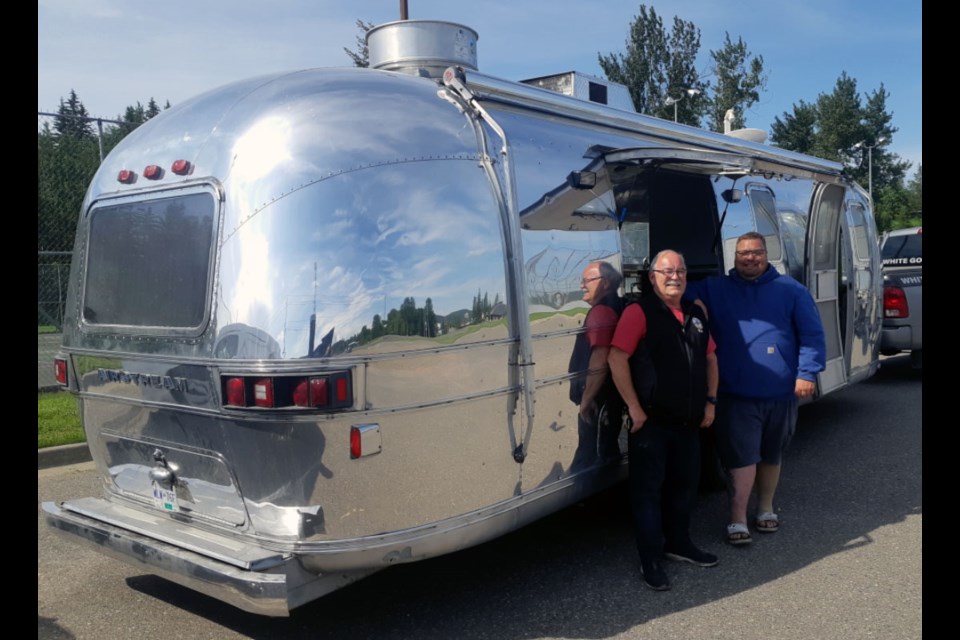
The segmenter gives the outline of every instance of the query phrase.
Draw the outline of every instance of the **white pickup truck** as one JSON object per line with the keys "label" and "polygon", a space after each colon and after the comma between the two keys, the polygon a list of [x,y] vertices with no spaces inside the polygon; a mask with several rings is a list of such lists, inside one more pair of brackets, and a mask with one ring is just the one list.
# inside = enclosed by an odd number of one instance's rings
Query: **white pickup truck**
{"label": "white pickup truck", "polygon": [[910,351],[912,366],[922,368],[922,226],[889,231],[883,237],[881,245],[884,279],[883,323],[881,341],[881,352],[887,356],[903,351]]}

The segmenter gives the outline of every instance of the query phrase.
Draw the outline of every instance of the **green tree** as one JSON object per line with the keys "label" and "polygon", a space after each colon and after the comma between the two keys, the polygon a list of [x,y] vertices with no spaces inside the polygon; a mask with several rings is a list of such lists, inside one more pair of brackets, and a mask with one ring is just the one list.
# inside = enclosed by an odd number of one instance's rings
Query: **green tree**
{"label": "green tree", "polygon": [[713,73],[717,79],[715,88],[696,71],[696,61],[700,48],[700,30],[694,23],[675,16],[669,34],[656,10],[642,5],[631,23],[625,53],[598,54],[599,63],[608,80],[627,85],[637,112],[672,120],[675,114],[678,122],[696,126],[705,122],[714,130],[723,131],[723,119],[727,109],[734,109],[736,116],[735,127],[743,127],[743,112],[759,100],[760,92],[766,85],[762,56],[752,56],[741,37],[734,43],[727,33],[724,47],[711,53],[713,60]]}
{"label": "green tree", "polygon": [[834,160],[843,160],[842,156],[863,140],[865,131],[862,125],[863,110],[855,79],[842,72],[831,93],[822,93],[817,97],[818,131],[812,151],[815,156]]}
{"label": "green tree", "polygon": [[708,85],[699,78],[694,64],[700,48],[700,30],[692,23],[675,16],[669,35],[660,17],[652,7],[642,5],[631,23],[625,53],[598,54],[598,61],[607,78],[628,87],[635,111],[667,119],[674,119],[674,105],[667,103],[667,98],[682,98],[676,105],[677,122],[697,125],[704,112],[706,102],[703,97]]}
{"label": "green tree", "polygon": [[922,164],[919,164],[914,176],[908,184],[907,189],[910,207],[915,216],[918,218],[917,224],[920,224],[919,219],[922,215]]}
{"label": "green tree", "polygon": [[881,232],[915,225],[913,221],[908,193],[902,186],[895,184],[888,184],[874,190],[874,199],[875,203],[874,212],[878,228]]}
{"label": "green tree", "polygon": [[68,251],[72,249],[77,218],[86,189],[99,163],[99,153],[95,139],[78,139],[70,133],[62,137],[46,128],[38,133],[38,251],[45,252]]}
{"label": "green tree", "polygon": [[423,314],[426,331],[423,335],[426,337],[435,337],[437,334],[437,317],[434,311],[433,306],[432,299],[428,297],[425,302],[425,305],[423,309]]}
{"label": "green tree", "polygon": [[887,151],[887,145],[899,128],[892,126],[893,114],[887,110],[886,102],[890,94],[881,83],[879,88],[868,95],[861,116],[863,143],[874,147],[871,153],[873,184],[902,184],[910,167],[910,163]]}
{"label": "green tree", "polygon": [[58,137],[70,137],[78,139],[92,139],[94,135],[87,110],[72,88],[66,103],[61,97],[57,115],[54,121],[54,131]]}
{"label": "green tree", "polygon": [[723,132],[726,112],[732,108],[734,115],[732,129],[742,128],[746,125],[745,112],[760,99],[760,91],[766,87],[767,77],[764,72],[762,56],[753,56],[740,36],[735,43],[731,39],[729,33],[726,33],[723,48],[710,52],[713,63],[713,71],[715,78],[715,85],[712,96],[709,101],[708,128],[717,132]]}
{"label": "green tree", "polygon": [[816,105],[801,101],[793,105],[793,113],[783,113],[783,120],[776,116],[771,128],[771,141],[778,146],[802,153],[812,154],[817,132],[818,114]]}
{"label": "green tree", "polygon": [[625,43],[626,53],[613,52],[607,55],[598,54],[598,61],[607,78],[627,86],[631,96],[635,110],[640,113],[652,114],[661,106],[666,96],[668,53],[667,39],[662,20],[653,7],[648,8],[640,4],[639,13],[631,22],[629,35]]}
{"label": "green tree", "polygon": [[87,110],[75,91],[71,90],[67,101],[61,100],[52,128],[47,123],[38,133],[38,252],[59,252],[72,250],[77,218],[86,189],[99,163],[99,150]]}
{"label": "green tree", "polygon": [[[667,97],[682,98],[676,105],[677,122],[697,126],[702,118],[708,105],[707,92],[710,84],[700,78],[695,66],[700,47],[700,30],[691,22],[684,21],[675,16],[672,30],[668,42],[668,60],[666,69],[667,87]],[[673,116],[673,107],[664,100],[655,115],[670,120]]]}
{"label": "green tree", "polygon": [[356,19],[356,25],[361,33],[355,37],[356,40],[355,44],[356,50],[352,51],[344,46],[344,51],[351,60],[354,66],[366,69],[369,65],[369,52],[366,39],[366,34],[376,25],[364,21],[360,19]]}
{"label": "green tree", "polygon": [[783,118],[776,118],[771,128],[771,142],[783,148],[845,162],[849,176],[860,184],[868,187],[872,184],[875,217],[879,228],[884,230],[917,224],[910,221],[918,220],[910,191],[904,184],[904,178],[911,164],[887,150],[897,130],[892,123],[893,116],[887,109],[886,102],[890,94],[883,85],[862,99],[855,79],[843,71],[830,93],[821,93],[813,105],[803,101],[793,106],[793,113],[784,113]]}
{"label": "green tree", "polygon": [[[105,153],[109,153],[117,144],[131,132],[142,124],[159,114],[161,110],[152,96],[145,107],[139,101],[133,105],[128,105],[122,115],[117,117],[120,124],[112,123],[110,128],[105,130],[103,144]],[[170,104],[167,100],[165,109],[170,109]]]}
{"label": "green tree", "polygon": [[[86,190],[100,164],[100,147],[92,123],[95,119],[91,117],[75,91],[71,90],[66,101],[62,99],[52,127],[46,123],[38,132],[38,250],[42,252],[68,251],[72,248],[77,218]],[[126,108],[123,116],[118,117],[122,125],[107,124],[103,132],[103,149],[106,154],[134,128],[160,111],[152,97],[145,108],[139,102]]]}
{"label": "green tree", "polygon": [[[153,97],[151,97],[147,105],[145,112],[145,118],[150,119],[154,117],[160,113],[160,109]],[[169,100],[167,103],[167,108],[169,108]]]}

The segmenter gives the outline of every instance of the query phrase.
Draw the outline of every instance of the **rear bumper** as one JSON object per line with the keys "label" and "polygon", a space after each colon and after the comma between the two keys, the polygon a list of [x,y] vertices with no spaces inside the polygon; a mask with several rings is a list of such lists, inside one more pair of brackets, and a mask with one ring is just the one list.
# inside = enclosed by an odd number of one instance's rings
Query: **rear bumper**
{"label": "rear bumper", "polygon": [[[99,499],[87,498],[68,503],[43,502],[42,506],[46,523],[65,537],[91,545],[100,552],[249,612],[269,616],[288,616],[291,609],[348,584],[375,571],[345,572],[319,576],[305,571],[295,557],[265,550],[210,533],[166,522],[163,529],[167,541],[135,531],[139,527],[156,527],[151,516]],[[191,546],[208,550],[205,554],[191,550]],[[96,519],[84,512],[97,513]]]}
{"label": "rear bumper", "polygon": [[907,351],[918,350],[922,348],[920,341],[919,336],[915,338],[915,333],[910,325],[903,326],[883,326],[881,336],[881,351],[887,352],[898,351]]}

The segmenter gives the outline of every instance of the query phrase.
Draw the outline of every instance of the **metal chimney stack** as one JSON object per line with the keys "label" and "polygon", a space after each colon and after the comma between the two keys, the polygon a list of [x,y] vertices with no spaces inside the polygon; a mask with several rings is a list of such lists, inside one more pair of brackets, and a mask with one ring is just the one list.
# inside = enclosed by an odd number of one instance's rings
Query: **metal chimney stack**
{"label": "metal chimney stack", "polygon": [[419,20],[402,20],[377,26],[369,30],[366,36],[370,68],[392,71],[398,71],[426,77],[440,78],[447,67],[458,66],[477,71],[477,46],[478,34],[472,29],[463,25],[441,21]]}

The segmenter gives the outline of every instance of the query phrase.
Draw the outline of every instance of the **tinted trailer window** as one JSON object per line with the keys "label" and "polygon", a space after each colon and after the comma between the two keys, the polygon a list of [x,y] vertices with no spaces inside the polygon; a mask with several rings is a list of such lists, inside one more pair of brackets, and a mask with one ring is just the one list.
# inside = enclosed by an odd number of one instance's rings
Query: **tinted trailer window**
{"label": "tinted trailer window", "polygon": [[215,200],[210,192],[195,192],[147,201],[132,201],[94,208],[91,213],[82,320],[90,327],[118,327],[157,328],[195,331],[201,329],[206,317],[207,293],[215,227]]}

